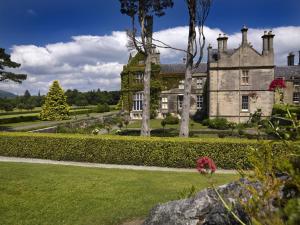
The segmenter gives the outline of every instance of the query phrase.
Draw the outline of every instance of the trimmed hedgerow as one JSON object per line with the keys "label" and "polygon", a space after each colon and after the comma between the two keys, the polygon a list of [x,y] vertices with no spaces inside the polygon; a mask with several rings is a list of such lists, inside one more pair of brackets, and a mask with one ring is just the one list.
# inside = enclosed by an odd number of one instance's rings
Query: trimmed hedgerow
{"label": "trimmed hedgerow", "polygon": [[4,132],[0,134],[0,155],[4,156],[25,157],[46,159],[59,160],[89,162],[115,164],[140,165],[169,167],[188,168],[194,168],[196,159],[201,156],[208,156],[214,160],[219,168],[230,169],[235,169],[239,166],[246,168],[250,167],[246,156],[250,146],[257,147],[259,143],[253,140],[216,139],[212,138],[203,139],[189,138],[191,139],[173,138],[153,138],[133,137],[111,136],[98,136],[78,135],[56,134],[18,133],[8,133]]}

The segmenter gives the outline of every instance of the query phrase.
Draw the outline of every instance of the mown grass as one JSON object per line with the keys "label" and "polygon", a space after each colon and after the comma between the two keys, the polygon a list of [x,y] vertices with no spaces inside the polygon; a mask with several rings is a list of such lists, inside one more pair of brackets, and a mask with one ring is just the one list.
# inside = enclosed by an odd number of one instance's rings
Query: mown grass
{"label": "mown grass", "polygon": [[[196,173],[159,172],[108,169],[86,168],[67,166],[10,163],[9,163],[1,163],[0,164],[0,224],[11,225],[71,225],[103,225],[122,224],[122,222],[137,218],[142,218],[146,217],[152,207],[158,203],[162,203],[171,200],[177,199],[179,192],[188,187],[195,185],[199,190],[207,187],[208,183],[203,177]],[[238,178],[237,175],[228,175],[215,175],[217,184],[223,184]]]}
{"label": "mown grass", "polygon": [[[151,129],[157,129],[162,128],[161,123],[162,120],[160,119],[153,119],[151,120],[150,121],[150,125]],[[195,122],[191,120],[189,125],[190,129],[200,129],[207,128],[207,127],[202,125],[201,123]],[[128,125],[128,128],[141,128],[141,120],[137,120]],[[169,124],[164,128],[174,128],[179,129],[180,124],[169,125]]]}

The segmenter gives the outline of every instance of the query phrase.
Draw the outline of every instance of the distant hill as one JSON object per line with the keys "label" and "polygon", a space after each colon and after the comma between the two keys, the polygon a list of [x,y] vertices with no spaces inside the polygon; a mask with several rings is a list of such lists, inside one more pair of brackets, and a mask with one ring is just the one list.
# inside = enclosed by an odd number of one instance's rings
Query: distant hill
{"label": "distant hill", "polygon": [[5,91],[1,90],[0,91],[0,98],[12,98],[16,97],[16,95],[10,92]]}

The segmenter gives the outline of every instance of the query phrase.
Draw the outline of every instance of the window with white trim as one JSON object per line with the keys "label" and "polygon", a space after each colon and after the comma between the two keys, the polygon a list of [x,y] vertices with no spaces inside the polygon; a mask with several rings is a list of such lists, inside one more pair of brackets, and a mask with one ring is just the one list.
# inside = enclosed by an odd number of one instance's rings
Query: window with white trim
{"label": "window with white trim", "polygon": [[201,89],[203,86],[203,78],[197,78],[196,82],[197,86],[196,87],[197,89]]}
{"label": "window with white trim", "polygon": [[139,92],[140,93],[135,93],[133,96],[133,111],[142,111],[143,107],[143,93]]}
{"label": "window with white trim", "polygon": [[248,70],[244,70],[242,71],[241,84],[244,85],[248,85],[249,83],[249,71]]}
{"label": "window with white trim", "polygon": [[299,103],[300,101],[300,92],[294,92],[293,95],[293,102],[295,103]]}
{"label": "window with white trim", "polygon": [[168,109],[168,98],[167,97],[163,97],[162,100],[162,109]]}
{"label": "window with white trim", "polygon": [[184,89],[184,80],[180,80],[182,81],[179,81],[179,85],[178,88],[180,89]]}
{"label": "window with white trim", "polygon": [[203,108],[203,95],[197,95],[197,103],[196,101],[197,105],[197,109],[199,110]]}
{"label": "window with white trim", "polygon": [[143,81],[144,77],[142,72],[139,72],[135,74],[135,82],[138,83],[143,83]]}
{"label": "window with white trim", "polygon": [[247,95],[243,95],[242,98],[242,111],[249,111],[249,96]]}

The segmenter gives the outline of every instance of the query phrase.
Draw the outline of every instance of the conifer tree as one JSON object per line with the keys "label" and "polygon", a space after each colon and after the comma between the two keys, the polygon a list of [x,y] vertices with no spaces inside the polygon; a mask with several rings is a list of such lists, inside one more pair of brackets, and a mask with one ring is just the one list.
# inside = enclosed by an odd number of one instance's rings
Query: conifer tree
{"label": "conifer tree", "polygon": [[70,107],[67,103],[67,98],[63,90],[60,86],[58,81],[54,81],[52,85],[50,86],[49,91],[45,99],[45,102],[42,108],[40,115],[41,120],[64,120],[69,118],[69,113]]}
{"label": "conifer tree", "polygon": [[9,54],[5,53],[5,49],[1,48],[0,49],[0,82],[2,81],[6,81],[10,80],[15,82],[20,83],[24,80],[26,79],[27,75],[25,74],[16,74],[12,72],[6,71],[3,69],[8,68],[17,68],[21,65],[15,62],[11,61],[10,56]]}

